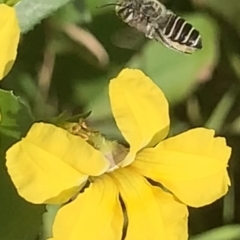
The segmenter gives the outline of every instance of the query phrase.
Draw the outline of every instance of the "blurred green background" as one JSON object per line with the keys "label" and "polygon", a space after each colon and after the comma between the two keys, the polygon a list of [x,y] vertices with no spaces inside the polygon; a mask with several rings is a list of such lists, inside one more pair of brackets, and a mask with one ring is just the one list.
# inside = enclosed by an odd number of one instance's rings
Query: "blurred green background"
{"label": "blurred green background", "polygon": [[28,4],[17,6],[23,35],[21,39],[17,60],[10,74],[0,83],[0,87],[5,90],[13,90],[14,95],[21,98],[16,98],[6,91],[1,93],[0,104],[10,105],[15,111],[6,114],[14,114],[11,123],[7,126],[0,128],[5,137],[1,142],[0,152],[1,156],[0,175],[0,240],[36,240],[40,229],[43,206],[35,206],[27,203],[17,195],[15,190],[7,175],[4,163],[4,153],[9,146],[23,136],[33,121],[47,120],[65,111],[71,115],[92,111],[89,121],[91,125],[104,133],[110,138],[122,139],[111,116],[108,98],[108,83],[111,78],[117,75],[122,68],[126,67],[139,68],[152,78],[155,83],[162,88],[170,103],[171,117],[171,136],[197,126],[203,126],[215,129],[218,135],[225,136],[229,145],[234,149],[230,163],[229,171],[232,181],[232,186],[227,196],[208,206],[198,209],[190,209],[189,232],[192,240],[240,240],[240,161],[240,0],[161,0],[167,7],[185,18],[200,31],[203,39],[203,49],[191,55],[183,55],[168,49],[161,44],[133,33],[114,13],[114,8],[96,8],[111,0],[77,0],[73,1],[63,0],[60,8],[56,11],[52,8],[40,17],[45,19],[33,27],[21,19],[24,14],[38,15],[37,5],[41,0],[31,1],[27,0]]}

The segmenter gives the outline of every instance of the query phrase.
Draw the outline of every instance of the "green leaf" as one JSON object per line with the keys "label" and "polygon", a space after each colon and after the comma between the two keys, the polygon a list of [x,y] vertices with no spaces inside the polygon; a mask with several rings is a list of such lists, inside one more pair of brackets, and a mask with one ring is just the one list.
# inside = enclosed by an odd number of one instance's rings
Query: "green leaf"
{"label": "green leaf", "polygon": [[181,54],[167,48],[160,43],[151,40],[143,49],[141,53],[133,58],[127,65],[128,67],[135,68],[139,68],[152,78],[155,83],[162,89],[170,103],[175,103],[185,98],[197,83],[197,79],[202,77],[200,76],[209,71],[216,63],[218,58],[218,52],[217,29],[215,24],[209,16],[202,14],[195,14],[190,16],[186,16],[185,19],[201,32],[203,43],[203,49],[196,52],[191,55]]}
{"label": "green leaf", "polygon": [[73,0],[21,0],[15,7],[17,14],[22,34],[32,29],[35,25],[39,23],[45,18],[57,10],[61,7]]}
{"label": "green leaf", "polygon": [[33,118],[30,113],[28,108],[18,97],[14,96],[12,92],[6,91],[0,89],[0,148],[1,150],[5,150],[12,144],[22,136],[26,133],[27,130],[33,122]]}
{"label": "green leaf", "polygon": [[239,91],[238,86],[237,86],[234,84],[223,96],[221,100],[219,101],[217,105],[214,109],[209,118],[205,124],[206,129],[207,128],[214,129],[219,133],[221,131],[227,117],[229,113],[232,108],[234,103],[235,103],[236,97]]}
{"label": "green leaf", "polygon": [[228,22],[232,24],[235,29],[237,29],[239,34],[240,34],[240,23],[239,19],[240,11],[240,1],[238,0],[231,0],[231,4],[229,4],[229,0],[220,0],[222,1],[216,0],[207,0],[209,1],[204,1],[203,4],[210,8],[214,11],[216,12]]}
{"label": "green leaf", "polygon": [[43,206],[38,205],[34,205],[27,202],[18,195],[15,188],[12,183],[8,174],[7,173],[5,165],[4,153],[0,150],[0,187],[1,191],[0,204],[0,239],[13,240],[19,239],[20,240],[35,240],[40,230],[41,222],[41,217],[44,210]]}
{"label": "green leaf", "polygon": [[239,240],[240,238],[240,225],[236,225],[238,224],[234,225],[227,225],[222,227],[216,228],[207,232],[200,234],[189,239],[192,240]]}
{"label": "green leaf", "polygon": [[12,92],[0,90],[0,187],[1,191],[0,206],[0,239],[13,240],[19,239],[24,240],[31,240],[35,239],[39,232],[41,223],[41,215],[43,211],[42,206],[39,206],[28,203],[18,195],[16,190],[9,177],[5,164],[5,152],[7,148],[23,136],[32,123],[33,119],[26,105],[18,97],[14,96]]}
{"label": "green leaf", "polygon": [[47,210],[43,215],[42,217],[43,219],[42,234],[40,240],[45,240],[51,237],[52,237],[52,228],[55,217],[58,211],[61,207],[63,205],[46,205],[46,210]]}

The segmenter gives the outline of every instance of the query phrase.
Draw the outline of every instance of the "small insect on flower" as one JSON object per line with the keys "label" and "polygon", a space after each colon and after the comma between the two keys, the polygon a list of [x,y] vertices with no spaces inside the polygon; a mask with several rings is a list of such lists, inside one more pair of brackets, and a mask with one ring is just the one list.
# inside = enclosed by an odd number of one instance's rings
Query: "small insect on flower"
{"label": "small insect on flower", "polygon": [[189,23],[181,17],[169,10],[161,3],[157,0],[119,0],[115,3],[109,3],[100,7],[115,6],[115,9],[117,16],[130,26],[135,28],[139,31],[145,34],[146,38],[153,39],[163,43],[167,47],[182,53],[190,54],[202,48],[202,41],[200,33]]}

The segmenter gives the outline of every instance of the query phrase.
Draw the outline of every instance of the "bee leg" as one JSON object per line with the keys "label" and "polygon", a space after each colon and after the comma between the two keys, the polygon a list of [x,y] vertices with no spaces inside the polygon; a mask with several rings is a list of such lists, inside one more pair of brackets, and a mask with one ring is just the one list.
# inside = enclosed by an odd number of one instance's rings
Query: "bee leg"
{"label": "bee leg", "polygon": [[145,36],[150,39],[153,39],[155,35],[156,29],[155,31],[155,27],[151,25],[147,25],[146,32],[145,31]]}

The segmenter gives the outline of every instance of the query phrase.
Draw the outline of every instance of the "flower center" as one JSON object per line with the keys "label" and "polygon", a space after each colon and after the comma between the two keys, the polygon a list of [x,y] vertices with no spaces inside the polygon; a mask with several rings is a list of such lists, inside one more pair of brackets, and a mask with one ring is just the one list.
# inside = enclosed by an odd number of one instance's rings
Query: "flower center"
{"label": "flower center", "polygon": [[110,163],[110,167],[107,172],[111,172],[119,168],[119,164],[124,160],[129,151],[129,149],[116,141],[112,141],[107,139],[98,131],[92,129],[86,125],[85,121],[81,120],[80,119],[79,123],[74,123],[70,125],[69,126],[67,130],[71,133],[75,135],[79,136],[87,142],[96,149],[100,151]]}

